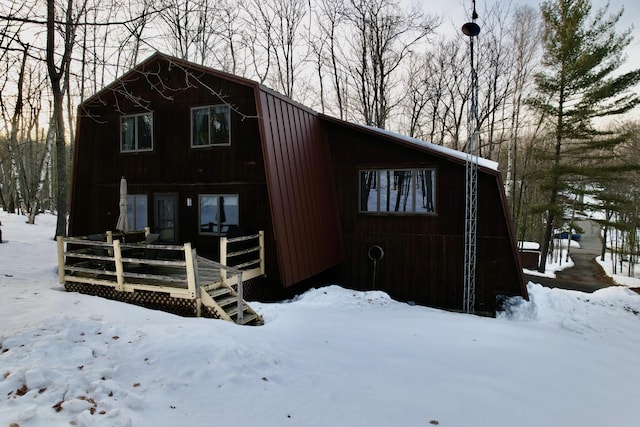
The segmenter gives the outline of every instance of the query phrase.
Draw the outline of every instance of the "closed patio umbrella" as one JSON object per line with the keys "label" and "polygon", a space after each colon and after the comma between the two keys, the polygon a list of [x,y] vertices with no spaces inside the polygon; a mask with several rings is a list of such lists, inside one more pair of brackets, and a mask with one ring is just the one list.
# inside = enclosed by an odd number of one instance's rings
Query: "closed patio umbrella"
{"label": "closed patio umbrella", "polygon": [[120,183],[120,198],[119,207],[120,211],[116,227],[116,229],[125,232],[129,231],[128,217],[127,212],[127,182],[125,178],[126,177],[122,177]]}

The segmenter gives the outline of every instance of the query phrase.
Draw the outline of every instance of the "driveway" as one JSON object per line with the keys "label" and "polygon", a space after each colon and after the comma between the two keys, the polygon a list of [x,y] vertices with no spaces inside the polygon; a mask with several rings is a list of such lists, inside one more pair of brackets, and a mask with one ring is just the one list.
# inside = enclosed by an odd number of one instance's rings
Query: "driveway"
{"label": "driveway", "polygon": [[602,288],[615,285],[615,281],[608,277],[602,268],[594,259],[600,255],[601,249],[600,227],[596,222],[589,220],[582,220],[576,222],[584,231],[581,238],[580,244],[581,248],[572,248],[570,255],[575,265],[572,267],[556,273],[556,279],[524,274],[525,280],[541,284],[548,287],[575,290],[591,293]]}

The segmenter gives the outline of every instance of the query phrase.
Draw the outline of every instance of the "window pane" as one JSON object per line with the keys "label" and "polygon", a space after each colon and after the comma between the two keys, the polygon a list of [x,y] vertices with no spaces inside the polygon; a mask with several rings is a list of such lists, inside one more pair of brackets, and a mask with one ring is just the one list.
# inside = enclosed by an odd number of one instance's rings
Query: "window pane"
{"label": "window pane", "polygon": [[147,201],[147,196],[136,196],[135,207],[136,207],[135,218],[136,224],[139,230],[143,229],[148,226]]}
{"label": "window pane", "polygon": [[209,232],[213,233],[218,232],[216,222],[217,224],[218,200],[218,196],[208,196],[200,195],[200,232]]}
{"label": "window pane", "polygon": [[230,111],[228,106],[215,106],[210,108],[211,132],[211,143],[215,145],[230,144],[230,135],[229,131],[230,127]]}
{"label": "window pane", "polygon": [[376,171],[360,171],[360,212],[377,212],[377,198],[378,196],[376,184]]}
{"label": "window pane", "polygon": [[398,171],[389,171],[389,173],[392,177],[393,181],[392,186],[392,198],[390,207],[391,211],[398,212],[414,212],[413,201],[413,194],[412,175],[411,171],[400,170]]}
{"label": "window pane", "polygon": [[210,144],[209,139],[209,128],[208,124],[209,118],[209,108],[199,108],[192,110],[192,146],[205,146]]}
{"label": "window pane", "polygon": [[127,220],[128,226],[130,230],[138,230],[135,223],[135,196],[129,195],[128,194],[126,198],[127,200]]}
{"label": "window pane", "polygon": [[236,226],[239,224],[238,217],[238,196],[232,195],[226,195],[224,196],[220,196],[219,200],[220,214],[220,231],[224,233],[228,232],[230,226]]}
{"label": "window pane", "polygon": [[122,117],[121,120],[121,151],[131,151],[135,149],[135,119],[132,117]]}
{"label": "window pane", "polygon": [[138,149],[141,150],[152,149],[152,117],[151,113],[138,116],[137,115],[138,134]]}
{"label": "window pane", "polygon": [[148,226],[147,217],[147,199],[146,195],[127,195],[127,215],[129,228],[132,230],[141,230]]}
{"label": "window pane", "polygon": [[435,170],[422,169],[417,171],[416,194],[417,201],[416,204],[416,212],[423,213],[435,212]]}
{"label": "window pane", "polygon": [[378,171],[378,183],[380,203],[379,212],[389,212],[393,211],[393,204],[395,200],[397,191],[394,186],[393,176],[393,172],[384,170],[385,171]]}
{"label": "window pane", "polygon": [[422,214],[435,212],[435,170],[427,169],[401,170],[368,170],[360,171],[359,181],[360,189],[359,212],[398,213],[418,213]]}

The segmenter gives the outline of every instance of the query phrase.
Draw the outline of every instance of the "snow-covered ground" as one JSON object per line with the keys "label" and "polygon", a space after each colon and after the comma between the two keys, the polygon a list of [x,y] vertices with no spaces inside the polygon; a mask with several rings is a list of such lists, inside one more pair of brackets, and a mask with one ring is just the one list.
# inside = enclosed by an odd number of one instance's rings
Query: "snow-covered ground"
{"label": "snow-covered ground", "polygon": [[39,215],[35,226],[25,224],[24,217],[0,213],[4,243],[0,245],[0,426],[227,426],[231,425],[282,426],[567,426],[638,426],[640,370],[636,366],[640,352],[640,296],[623,286],[586,294],[528,284],[531,302],[514,301],[509,311],[494,319],[460,314],[395,302],[382,292],[357,292],[333,286],[309,291],[293,301],[270,304],[251,304],[266,318],[264,327],[245,327],[218,320],[180,317],[91,296],[64,292],[57,282],[53,216]]}

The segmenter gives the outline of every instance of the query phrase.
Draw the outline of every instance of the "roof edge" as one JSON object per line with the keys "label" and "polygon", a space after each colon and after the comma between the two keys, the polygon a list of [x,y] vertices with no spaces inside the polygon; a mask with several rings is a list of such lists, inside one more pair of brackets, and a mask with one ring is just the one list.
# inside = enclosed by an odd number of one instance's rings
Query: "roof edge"
{"label": "roof edge", "polygon": [[148,65],[156,61],[163,60],[169,63],[177,64],[182,67],[205,73],[231,81],[249,87],[261,87],[259,83],[247,78],[239,76],[172,56],[156,50],[154,53],[138,63],[123,74],[99,90],[81,103],[80,107],[90,103],[101,97],[108,91],[116,87]]}
{"label": "roof edge", "polygon": [[[356,130],[366,132],[373,135],[391,140],[402,145],[432,154],[458,163],[465,164],[467,160],[467,154],[461,151],[438,145],[394,132],[372,126],[359,124],[347,121],[323,114],[319,114],[321,119],[340,125],[349,127]],[[483,172],[495,175],[499,174],[498,163],[494,161],[480,157],[478,157],[478,166]]]}

